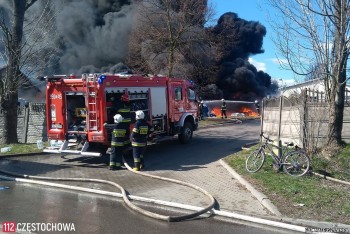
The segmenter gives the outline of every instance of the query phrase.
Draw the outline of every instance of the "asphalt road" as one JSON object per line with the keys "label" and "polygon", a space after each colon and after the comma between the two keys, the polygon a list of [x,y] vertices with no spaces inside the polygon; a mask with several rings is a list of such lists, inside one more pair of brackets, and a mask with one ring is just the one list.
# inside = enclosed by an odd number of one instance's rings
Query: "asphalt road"
{"label": "asphalt road", "polygon": [[[9,187],[10,189],[0,190],[0,224],[9,221],[19,223],[68,223],[74,227],[76,233],[150,233],[155,234],[174,233],[196,233],[200,234],[225,233],[286,233],[285,231],[256,226],[256,227],[216,219],[211,217],[181,222],[169,223],[148,218],[132,211],[127,208],[119,201],[101,196],[92,195],[84,193],[69,192],[65,190],[41,187],[33,185],[11,182],[0,181],[0,185]],[[34,231],[34,233],[57,233],[55,232],[42,232]],[[22,224],[19,228],[23,228]]]}
{"label": "asphalt road", "polygon": [[[0,181],[0,187],[8,185],[9,189],[0,190],[0,222],[11,221],[19,223],[49,223],[74,223],[77,233],[205,233],[287,233],[285,231],[244,224],[233,221],[227,222],[211,217],[176,223],[168,223],[147,218],[130,210],[118,200],[107,197],[38,186],[5,181]],[[242,145],[258,139],[260,121],[251,120],[242,124],[226,125],[219,127],[201,129],[195,132],[192,143],[185,145],[180,145],[176,139],[148,147],[145,155],[147,168],[147,173],[160,175],[193,183],[209,191],[218,201],[218,206],[227,210],[237,210],[246,213],[255,212],[263,216],[266,212],[258,202],[251,198],[251,194],[238,185],[216,161],[239,150]],[[8,170],[12,170],[18,173],[59,177],[69,177],[102,178],[115,181],[127,189],[131,194],[145,197],[201,206],[204,198],[194,193],[167,183],[156,182],[142,178],[125,170],[116,172],[112,172],[107,169],[106,159],[82,157],[74,155],[66,155],[62,156],[40,156],[12,158],[0,161],[0,168]],[[98,189],[111,189],[99,185]],[[128,157],[128,162],[132,165],[132,159]],[[97,188],[95,184],[87,187]],[[147,208],[153,210],[152,206]]]}

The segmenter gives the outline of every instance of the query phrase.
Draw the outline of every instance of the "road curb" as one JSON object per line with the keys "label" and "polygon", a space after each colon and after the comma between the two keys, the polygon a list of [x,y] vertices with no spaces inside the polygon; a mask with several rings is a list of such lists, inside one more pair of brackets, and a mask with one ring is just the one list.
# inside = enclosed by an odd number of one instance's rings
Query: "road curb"
{"label": "road curb", "polygon": [[3,158],[18,157],[26,156],[30,156],[41,155],[49,154],[51,153],[41,152],[35,152],[33,153],[26,153],[14,154],[0,155],[0,159]]}
{"label": "road curb", "polygon": [[247,188],[247,190],[251,192],[254,197],[256,197],[259,202],[272,213],[277,216],[282,217],[282,215],[278,210],[276,206],[272,204],[271,200],[265,195],[262,193],[258,191],[248,182],[242,177],[223,160],[221,158],[219,161],[222,166],[236,179],[243,185]]}

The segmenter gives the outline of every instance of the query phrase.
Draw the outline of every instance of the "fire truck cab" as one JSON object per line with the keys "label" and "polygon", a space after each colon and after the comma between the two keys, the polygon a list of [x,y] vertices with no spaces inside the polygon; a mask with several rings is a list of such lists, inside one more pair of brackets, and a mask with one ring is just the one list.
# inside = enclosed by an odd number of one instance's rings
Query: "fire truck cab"
{"label": "fire truck cab", "polygon": [[194,85],[191,81],[177,78],[171,78],[160,76],[151,76],[112,74],[84,74],[80,77],[60,75],[60,76],[45,77],[47,81],[46,98],[47,127],[50,146],[43,151],[54,153],[74,153],[97,156],[105,152],[110,145],[111,134],[104,128],[103,123],[113,123],[113,117],[117,112],[118,107],[122,104],[121,95],[128,95],[131,114],[131,129],[135,121],[135,111],[140,110],[144,111],[146,118],[155,130],[153,134],[158,138],[165,136],[173,136],[177,134],[181,143],[187,143],[191,140],[193,132],[197,129],[198,123],[196,95],[194,89]]}

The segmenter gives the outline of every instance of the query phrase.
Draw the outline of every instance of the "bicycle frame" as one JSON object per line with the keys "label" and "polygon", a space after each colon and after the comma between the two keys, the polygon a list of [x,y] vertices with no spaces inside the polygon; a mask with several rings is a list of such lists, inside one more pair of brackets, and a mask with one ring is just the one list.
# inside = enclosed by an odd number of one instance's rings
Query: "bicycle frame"
{"label": "bicycle frame", "polygon": [[[262,148],[266,151],[265,152],[269,153],[273,160],[273,161],[279,165],[283,165],[283,161],[285,157],[288,153],[292,151],[287,145],[286,148],[288,148],[284,150],[284,147],[282,147],[269,143],[269,141],[273,141],[268,138],[269,137],[261,136],[266,139],[265,140],[264,144],[260,147]],[[277,155],[273,150],[274,149],[278,149],[279,152],[281,152],[281,155]]]}

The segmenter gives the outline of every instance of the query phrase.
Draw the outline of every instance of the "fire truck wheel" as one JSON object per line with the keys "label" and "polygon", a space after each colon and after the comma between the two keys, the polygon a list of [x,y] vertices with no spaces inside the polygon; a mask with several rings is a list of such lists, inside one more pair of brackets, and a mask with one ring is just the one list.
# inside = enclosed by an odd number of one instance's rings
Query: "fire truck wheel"
{"label": "fire truck wheel", "polygon": [[183,144],[185,144],[189,143],[192,138],[193,133],[192,126],[189,122],[185,122],[184,126],[181,129],[181,131],[178,137],[179,137],[179,141]]}

